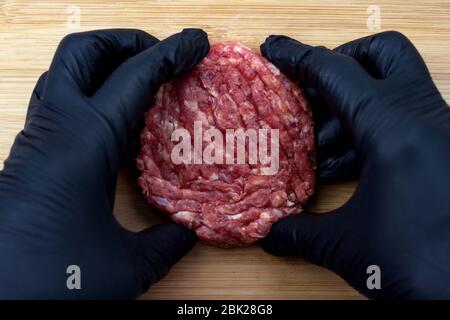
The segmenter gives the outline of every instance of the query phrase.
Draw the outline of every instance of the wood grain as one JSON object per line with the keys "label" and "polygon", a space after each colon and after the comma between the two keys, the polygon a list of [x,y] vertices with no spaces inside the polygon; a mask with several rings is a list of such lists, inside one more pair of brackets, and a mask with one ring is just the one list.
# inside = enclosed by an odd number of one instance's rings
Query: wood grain
{"label": "wood grain", "polygon": [[[255,1],[222,0],[216,1],[172,1],[168,0],[152,1],[87,1],[83,0],[61,1],[2,0],[0,7],[0,161],[5,159],[16,134],[22,127],[30,94],[39,75],[47,69],[58,42],[66,34],[78,31],[116,27],[140,28],[158,37],[163,38],[185,27],[200,27],[207,31],[212,42],[228,39],[238,40],[256,49],[268,34],[286,34],[308,43],[333,47],[350,40],[376,32],[367,27],[368,5],[378,5],[381,11],[381,31],[393,29],[403,32],[414,42],[426,61],[437,85],[446,99],[450,101],[450,2],[429,0],[413,1],[315,1],[311,0]],[[358,299],[362,297],[330,271],[290,258],[278,258],[267,255],[257,246],[244,249],[224,250],[199,245],[174,267],[169,275],[141,298],[147,299],[246,298],[305,299],[309,298],[326,299]],[[121,223],[129,229],[139,230],[164,219],[152,213],[131,179],[123,172],[119,178],[115,213]],[[356,181],[331,185],[321,185],[311,205],[312,210],[325,211],[339,206],[352,194]],[[78,6],[81,14],[81,23],[79,27],[67,23],[71,4]]]}

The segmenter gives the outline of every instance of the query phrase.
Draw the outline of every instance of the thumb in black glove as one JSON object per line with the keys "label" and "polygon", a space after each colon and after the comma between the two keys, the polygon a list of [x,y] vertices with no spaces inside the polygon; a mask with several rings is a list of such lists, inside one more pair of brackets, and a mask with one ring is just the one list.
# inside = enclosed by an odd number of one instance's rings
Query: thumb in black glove
{"label": "thumb in black glove", "polygon": [[[102,30],[69,35],[60,43],[49,71],[40,78],[32,95],[24,129],[17,137],[0,176],[0,298],[134,298],[168,272],[169,268],[192,248],[196,238],[193,232],[179,225],[167,224],[156,226],[138,233],[127,232],[115,220],[112,214],[118,170],[131,144],[132,132],[136,130],[160,85],[199,62],[208,52],[209,46],[206,34],[200,30],[188,29],[161,41],[140,30]],[[69,290],[66,285],[67,267],[75,264],[81,271],[81,290]]]}
{"label": "thumb in black glove", "polygon": [[[261,47],[262,53],[283,71],[304,85],[316,91],[337,117],[350,138],[353,146],[360,175],[359,184],[353,196],[344,206],[326,214],[303,213],[283,219],[274,225],[268,237],[261,242],[264,250],[277,255],[294,255],[332,270],[365,295],[372,298],[450,298],[450,274],[447,267],[450,263],[450,159],[450,110],[435,86],[421,57],[409,40],[398,32],[386,32],[350,42],[331,51],[323,47],[312,47],[284,36],[270,36]],[[381,275],[381,288],[368,286],[367,281],[373,270],[372,266],[380,267]]]}

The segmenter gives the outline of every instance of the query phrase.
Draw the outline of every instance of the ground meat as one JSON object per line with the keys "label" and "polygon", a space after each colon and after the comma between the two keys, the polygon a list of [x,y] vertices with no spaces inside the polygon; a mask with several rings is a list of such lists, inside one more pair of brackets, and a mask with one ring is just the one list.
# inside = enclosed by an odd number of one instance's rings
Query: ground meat
{"label": "ground meat", "polygon": [[[206,58],[189,72],[162,86],[157,94],[154,105],[146,115],[146,125],[141,136],[142,150],[137,161],[141,174],[138,182],[149,202],[168,213],[173,220],[195,230],[202,242],[221,247],[235,247],[248,245],[267,235],[272,224],[284,216],[299,212],[314,190],[314,141],[311,111],[302,91],[267,60],[243,45],[235,42],[224,42],[213,45]],[[227,156],[237,159],[237,146],[233,154],[227,153],[224,146],[220,150],[220,142],[225,140],[227,130],[239,128],[245,130],[278,129],[279,137],[279,165],[275,174],[262,173],[267,164],[250,162],[250,151],[246,148],[244,162],[231,164],[225,160]],[[203,133],[208,129],[217,128],[224,138],[206,139],[204,135],[198,144],[203,150],[214,142],[217,147],[211,154],[220,156],[223,151],[223,163],[217,162],[210,164],[197,161],[203,155],[194,150],[196,122]],[[174,130],[181,128],[193,138],[189,141],[190,153],[179,153],[187,156],[182,164],[173,160],[174,148],[182,139],[173,139]],[[268,154],[275,154],[275,148],[268,142]],[[269,130],[267,138],[276,136]],[[243,146],[249,148],[250,141],[246,141]]]}

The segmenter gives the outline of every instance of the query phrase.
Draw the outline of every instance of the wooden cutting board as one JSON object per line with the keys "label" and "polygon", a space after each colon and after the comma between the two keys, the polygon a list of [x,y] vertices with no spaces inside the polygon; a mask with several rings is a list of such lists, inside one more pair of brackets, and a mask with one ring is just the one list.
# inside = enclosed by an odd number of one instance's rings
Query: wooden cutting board
{"label": "wooden cutting board", "polygon": [[[5,159],[16,134],[22,127],[30,94],[38,76],[47,69],[58,42],[65,34],[86,30],[117,27],[141,28],[161,39],[186,27],[198,27],[206,30],[212,42],[228,39],[241,41],[256,50],[269,34],[286,34],[309,44],[333,47],[350,40],[380,31],[394,29],[405,33],[415,44],[424,57],[439,88],[446,99],[450,101],[450,2],[425,0],[415,1],[375,1],[317,0],[252,1],[226,0],[192,1],[150,0],[132,1],[38,0],[0,0],[0,161]],[[167,277],[142,296],[146,299],[244,298],[305,299],[358,299],[363,298],[331,272],[296,259],[271,257],[256,246],[243,249],[225,250],[199,245],[175,266]],[[123,172],[119,178],[115,213],[121,223],[131,230],[140,230],[164,219],[153,214],[131,179]],[[322,212],[339,206],[346,201],[354,189],[356,181],[329,185],[320,185],[310,209]]]}

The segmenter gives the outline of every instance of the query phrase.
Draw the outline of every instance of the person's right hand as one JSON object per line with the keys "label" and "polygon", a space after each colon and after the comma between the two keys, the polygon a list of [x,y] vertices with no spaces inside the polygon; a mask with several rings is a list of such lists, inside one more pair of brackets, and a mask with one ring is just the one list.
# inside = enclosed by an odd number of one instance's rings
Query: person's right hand
{"label": "person's right hand", "polygon": [[[424,62],[412,43],[399,32],[385,32],[348,43],[333,50],[309,46],[284,36],[270,36],[261,47],[262,53],[284,72],[304,85],[315,90],[333,111],[351,139],[360,173],[359,185],[350,200],[343,206],[327,214],[304,213],[284,218],[273,226],[271,232],[262,242],[264,250],[277,255],[294,255],[333,270],[362,293],[371,298],[450,298],[450,197],[450,109],[433,82]],[[370,289],[367,284],[373,265],[380,267],[381,288]]]}

